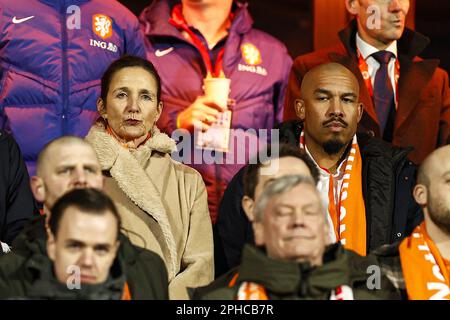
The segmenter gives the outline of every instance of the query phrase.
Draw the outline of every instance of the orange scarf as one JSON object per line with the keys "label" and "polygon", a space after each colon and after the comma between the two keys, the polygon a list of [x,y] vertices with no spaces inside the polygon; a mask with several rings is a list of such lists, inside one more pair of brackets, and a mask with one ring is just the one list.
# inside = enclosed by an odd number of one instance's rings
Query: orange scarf
{"label": "orange scarf", "polygon": [[269,300],[265,289],[264,286],[251,282],[243,282],[239,288],[237,295],[236,300]]}
{"label": "orange scarf", "polygon": [[[240,286],[237,293],[236,300],[269,300],[266,290],[262,285],[256,283],[250,282],[243,282]],[[348,286],[344,285],[338,287],[334,290],[331,291],[330,300],[354,300],[353,294],[353,290]],[[239,275],[240,274],[236,273],[230,282],[228,286],[233,287],[236,283],[236,281]]]}
{"label": "orange scarf", "polygon": [[[251,282],[243,282],[239,288],[238,291],[237,295],[236,300],[269,300],[265,289],[264,286]],[[228,286],[229,287],[233,287],[236,283],[239,273],[236,273],[233,277]]]}
{"label": "orange scarf", "polygon": [[[362,188],[362,160],[356,136],[353,137],[351,149],[344,164],[345,170],[342,185],[336,202],[334,195],[334,184],[331,172],[329,178],[329,193],[328,191],[329,202],[328,211],[332,220],[337,241],[340,241],[345,248],[352,250],[361,255],[366,256],[366,216]],[[305,149],[304,136],[303,131],[300,138],[300,148]]]}
{"label": "orange scarf", "polygon": [[131,297],[131,295],[128,284],[129,283],[125,282],[123,290],[123,294],[122,295],[121,300],[132,300]]}
{"label": "orange scarf", "polygon": [[434,243],[429,237],[426,231],[425,222],[422,222],[422,224],[415,228],[411,236],[403,240],[399,247],[399,252],[403,274],[405,281],[407,293],[410,300],[445,300],[450,299],[449,276],[444,260],[441,256],[438,249]]}

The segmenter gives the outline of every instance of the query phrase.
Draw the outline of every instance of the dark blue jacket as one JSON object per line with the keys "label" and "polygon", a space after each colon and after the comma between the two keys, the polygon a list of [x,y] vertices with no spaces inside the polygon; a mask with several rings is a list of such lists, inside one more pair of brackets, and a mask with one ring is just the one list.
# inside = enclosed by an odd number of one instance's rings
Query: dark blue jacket
{"label": "dark blue jacket", "polygon": [[[137,18],[121,4],[114,0],[0,0],[0,8],[2,12],[0,18],[0,127],[12,132],[21,149],[31,176],[35,171],[35,162],[39,153],[45,144],[61,135],[76,135],[84,138],[97,115],[96,101],[100,92],[100,78],[110,63],[124,54],[129,54],[144,57],[143,36],[140,31]],[[103,18],[95,15],[107,16],[112,25],[102,34],[95,18]]]}
{"label": "dark blue jacket", "polygon": [[[412,194],[415,183],[417,167],[406,157],[411,150],[392,146],[382,140],[363,134],[357,134],[363,163],[362,175],[363,179],[363,194],[366,209],[367,245],[368,253],[384,244],[391,244],[409,235],[412,231],[423,219],[423,215]],[[241,205],[241,200],[243,196],[244,167],[232,180],[224,194],[219,210],[219,217],[214,230],[216,276],[221,274],[236,266],[240,263],[242,249],[245,243],[254,243],[252,228]],[[280,141],[291,144],[298,145],[302,125],[300,121],[289,121],[281,124],[280,129]]]}

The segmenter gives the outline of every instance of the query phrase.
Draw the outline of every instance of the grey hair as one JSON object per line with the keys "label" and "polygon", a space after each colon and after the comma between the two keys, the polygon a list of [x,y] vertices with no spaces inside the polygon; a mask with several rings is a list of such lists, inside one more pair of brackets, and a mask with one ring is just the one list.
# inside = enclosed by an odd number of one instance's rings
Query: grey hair
{"label": "grey hair", "polygon": [[316,191],[316,186],[314,180],[310,176],[300,175],[287,175],[276,179],[269,183],[267,187],[265,187],[256,204],[254,213],[256,222],[262,220],[264,212],[270,200],[275,196],[279,195],[288,191],[300,184],[304,184],[311,185]]}

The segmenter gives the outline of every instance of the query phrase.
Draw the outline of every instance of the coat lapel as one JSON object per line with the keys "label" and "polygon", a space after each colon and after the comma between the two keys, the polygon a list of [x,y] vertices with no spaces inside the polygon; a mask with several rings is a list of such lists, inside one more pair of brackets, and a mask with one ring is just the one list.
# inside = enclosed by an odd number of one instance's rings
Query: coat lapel
{"label": "coat lapel", "polygon": [[403,55],[399,55],[400,67],[400,76],[398,85],[399,95],[399,103],[397,111],[395,126],[395,130],[398,130],[415,108],[419,106],[418,103],[423,89],[429,82],[439,64],[439,60],[435,59],[416,61],[412,61],[410,57]]}
{"label": "coat lapel", "polygon": [[[398,98],[399,104],[397,110],[395,126],[395,132],[399,129],[413,111],[418,105],[422,90],[430,80],[439,64],[439,60],[428,60],[414,61],[414,58],[417,56],[426,48],[430,41],[427,37],[419,33],[406,28],[402,36],[398,41],[398,47],[400,66],[400,77],[398,87]],[[339,35],[343,48],[343,52],[330,54],[331,61],[341,63],[348,67],[357,76],[360,87],[360,100],[364,105],[365,113],[361,122],[363,126],[377,130],[374,135],[379,136],[379,125],[372,99],[363,79],[357,63],[356,47],[355,38],[357,30],[357,24],[354,18],[346,28],[340,31]]]}
{"label": "coat lapel", "polygon": [[372,98],[366,86],[358,65],[358,61],[356,43],[357,24],[355,18],[349,23],[348,27],[342,30],[338,34],[344,50],[339,58],[339,56],[329,57],[333,61],[344,64],[346,66],[354,73],[358,80],[360,88],[360,102],[364,104],[364,113],[361,121],[359,125],[363,130],[360,131],[365,131],[369,129],[373,130],[375,135],[379,137],[379,124]]}

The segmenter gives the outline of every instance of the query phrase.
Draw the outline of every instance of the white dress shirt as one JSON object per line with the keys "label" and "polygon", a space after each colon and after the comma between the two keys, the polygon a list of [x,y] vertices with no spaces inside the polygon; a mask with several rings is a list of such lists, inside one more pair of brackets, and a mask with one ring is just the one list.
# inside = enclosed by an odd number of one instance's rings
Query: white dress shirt
{"label": "white dress shirt", "polygon": [[335,174],[330,175],[330,173],[320,167],[316,162],[305,145],[305,150],[316,166],[319,172],[319,180],[317,184],[317,188],[322,198],[322,202],[328,214],[327,215],[328,224],[330,229],[329,236],[332,242],[335,243],[337,239],[335,234],[333,222],[331,218],[330,212],[328,211],[329,203],[329,197],[328,197],[330,182],[330,178],[334,179],[333,180],[334,198],[336,208],[338,208],[340,196],[340,193],[343,181],[345,170],[344,163],[347,161],[342,161],[338,167]]}
{"label": "white dress shirt", "polygon": [[[371,79],[372,87],[374,87],[375,75],[380,66],[379,62],[375,58],[371,56],[373,53],[381,51],[366,42],[362,40],[358,33],[356,35],[356,45],[362,56],[366,62],[368,66],[368,71]],[[391,58],[391,59],[388,65],[388,72],[394,92],[395,101],[397,101],[396,95],[395,72],[395,62],[397,58],[397,41],[393,41],[389,47],[385,49],[385,50],[393,53],[395,58]]]}

